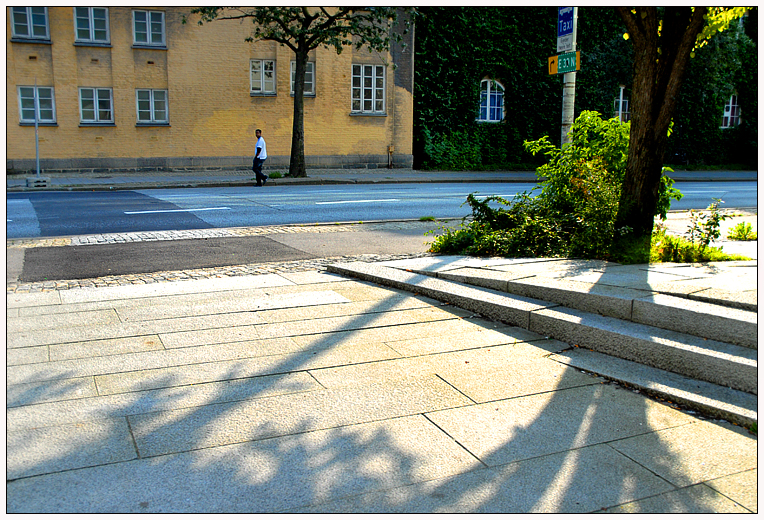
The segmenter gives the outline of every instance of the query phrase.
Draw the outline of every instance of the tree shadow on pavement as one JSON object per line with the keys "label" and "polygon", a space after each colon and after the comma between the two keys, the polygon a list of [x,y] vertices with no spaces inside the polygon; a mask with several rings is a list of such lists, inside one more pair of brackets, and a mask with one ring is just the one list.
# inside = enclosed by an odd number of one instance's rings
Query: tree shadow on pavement
{"label": "tree shadow on pavement", "polygon": [[[499,325],[423,299],[358,281],[302,286],[299,290],[380,290],[363,310],[318,320],[304,329],[290,327],[287,308],[281,324],[254,325],[255,330],[300,340],[295,351],[262,356],[256,352],[212,364],[199,358],[153,378],[150,389],[80,400],[56,401],[57,384],[25,381],[37,404],[14,408],[9,425],[15,427],[25,412],[30,426],[14,431],[50,431],[33,445],[12,444],[12,451],[35,450],[35,454],[16,476],[9,472],[7,512],[144,512],[148,513],[385,512],[590,512],[668,493],[701,481],[688,471],[682,455],[655,433],[692,427],[698,420],[567,367],[547,387],[480,399],[465,381],[469,364],[488,358],[509,364],[530,352],[522,341],[476,346],[466,339],[451,355],[400,353],[390,345],[413,331],[414,310],[435,313],[423,328],[408,338],[410,344],[453,332],[448,326],[466,323],[465,334]],[[386,380],[357,382],[352,379],[355,369],[362,371],[384,361],[429,362],[420,372],[391,374]],[[672,510],[707,512],[718,510],[674,492]],[[68,417],[50,429],[35,427],[35,411],[50,413],[58,409]],[[77,438],[76,429],[98,424],[89,446],[61,443]],[[347,359],[339,350],[378,346],[377,357]],[[184,368],[211,368],[209,377],[192,383],[183,377]],[[486,378],[512,375],[493,364],[485,373]],[[194,330],[214,329],[218,316],[210,315],[205,325],[196,325]],[[541,370],[556,363],[537,354]],[[127,445],[132,451],[129,457],[113,447]],[[530,374],[514,373],[520,387]],[[649,455],[638,452],[644,441],[649,441]],[[400,335],[383,337],[398,326]],[[113,461],[103,453],[115,452]]]}

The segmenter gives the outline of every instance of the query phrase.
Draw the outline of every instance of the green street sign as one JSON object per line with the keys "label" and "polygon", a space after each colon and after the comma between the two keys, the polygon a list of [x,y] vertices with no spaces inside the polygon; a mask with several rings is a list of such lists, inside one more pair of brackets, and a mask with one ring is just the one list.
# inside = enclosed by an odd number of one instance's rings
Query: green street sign
{"label": "green street sign", "polygon": [[574,72],[580,69],[580,51],[561,54],[557,57],[557,74],[561,74]]}

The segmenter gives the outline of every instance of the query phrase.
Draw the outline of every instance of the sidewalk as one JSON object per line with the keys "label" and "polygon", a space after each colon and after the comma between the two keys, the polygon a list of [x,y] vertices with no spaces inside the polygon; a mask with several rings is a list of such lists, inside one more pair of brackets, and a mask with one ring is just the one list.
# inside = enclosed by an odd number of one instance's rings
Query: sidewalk
{"label": "sidewalk", "polygon": [[[757,440],[743,428],[703,416],[575,367],[568,357],[583,349],[414,293],[320,270],[287,273],[7,295],[7,512],[86,513],[334,513],[707,512],[757,512]],[[735,278],[729,289],[756,287],[745,279],[757,268],[748,264],[692,276],[686,272],[671,276],[716,287],[724,276]],[[466,264],[491,269],[491,262],[479,261]],[[396,268],[406,274],[406,262]]]}
{"label": "sidewalk", "polygon": [[[92,173],[82,174],[60,173],[42,173],[40,178],[49,179],[48,188],[27,188],[27,179],[36,179],[35,175],[8,175],[5,188],[10,192],[45,189],[56,190],[95,190],[230,186],[253,185],[255,175],[249,170],[216,170],[192,172]],[[271,185],[320,184],[375,183],[452,182],[536,182],[535,171],[462,172],[428,171],[397,169],[308,169],[306,178],[272,178],[267,182]],[[699,171],[685,172],[679,171],[670,175],[676,180],[712,181],[717,180],[736,180],[757,181],[757,171]],[[270,176],[274,171],[266,171]]]}

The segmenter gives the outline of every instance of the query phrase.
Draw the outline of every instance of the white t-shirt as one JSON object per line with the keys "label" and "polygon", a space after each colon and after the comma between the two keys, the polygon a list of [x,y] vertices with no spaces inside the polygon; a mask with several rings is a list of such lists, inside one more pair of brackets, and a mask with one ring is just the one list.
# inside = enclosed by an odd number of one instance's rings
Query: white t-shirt
{"label": "white t-shirt", "polygon": [[[256,150],[257,148],[261,148],[261,152],[259,156],[260,159],[263,160],[267,158],[266,144],[264,138],[260,137],[257,142],[256,146]],[[257,153],[257,150],[254,152]]]}

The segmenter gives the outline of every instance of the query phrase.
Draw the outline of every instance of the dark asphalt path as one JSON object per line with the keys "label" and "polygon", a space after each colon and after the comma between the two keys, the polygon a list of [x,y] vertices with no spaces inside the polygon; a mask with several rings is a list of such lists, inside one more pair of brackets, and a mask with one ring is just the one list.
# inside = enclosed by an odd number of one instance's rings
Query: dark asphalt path
{"label": "dark asphalt path", "polygon": [[368,254],[413,254],[426,252],[433,237],[424,235],[427,230],[437,228],[437,223],[412,223],[413,229],[402,229],[313,233],[282,233],[264,236],[214,238],[55,247],[38,247],[13,250],[15,254],[8,256],[7,272],[20,282],[37,282],[55,280],[74,280],[102,277],[230,266]]}

